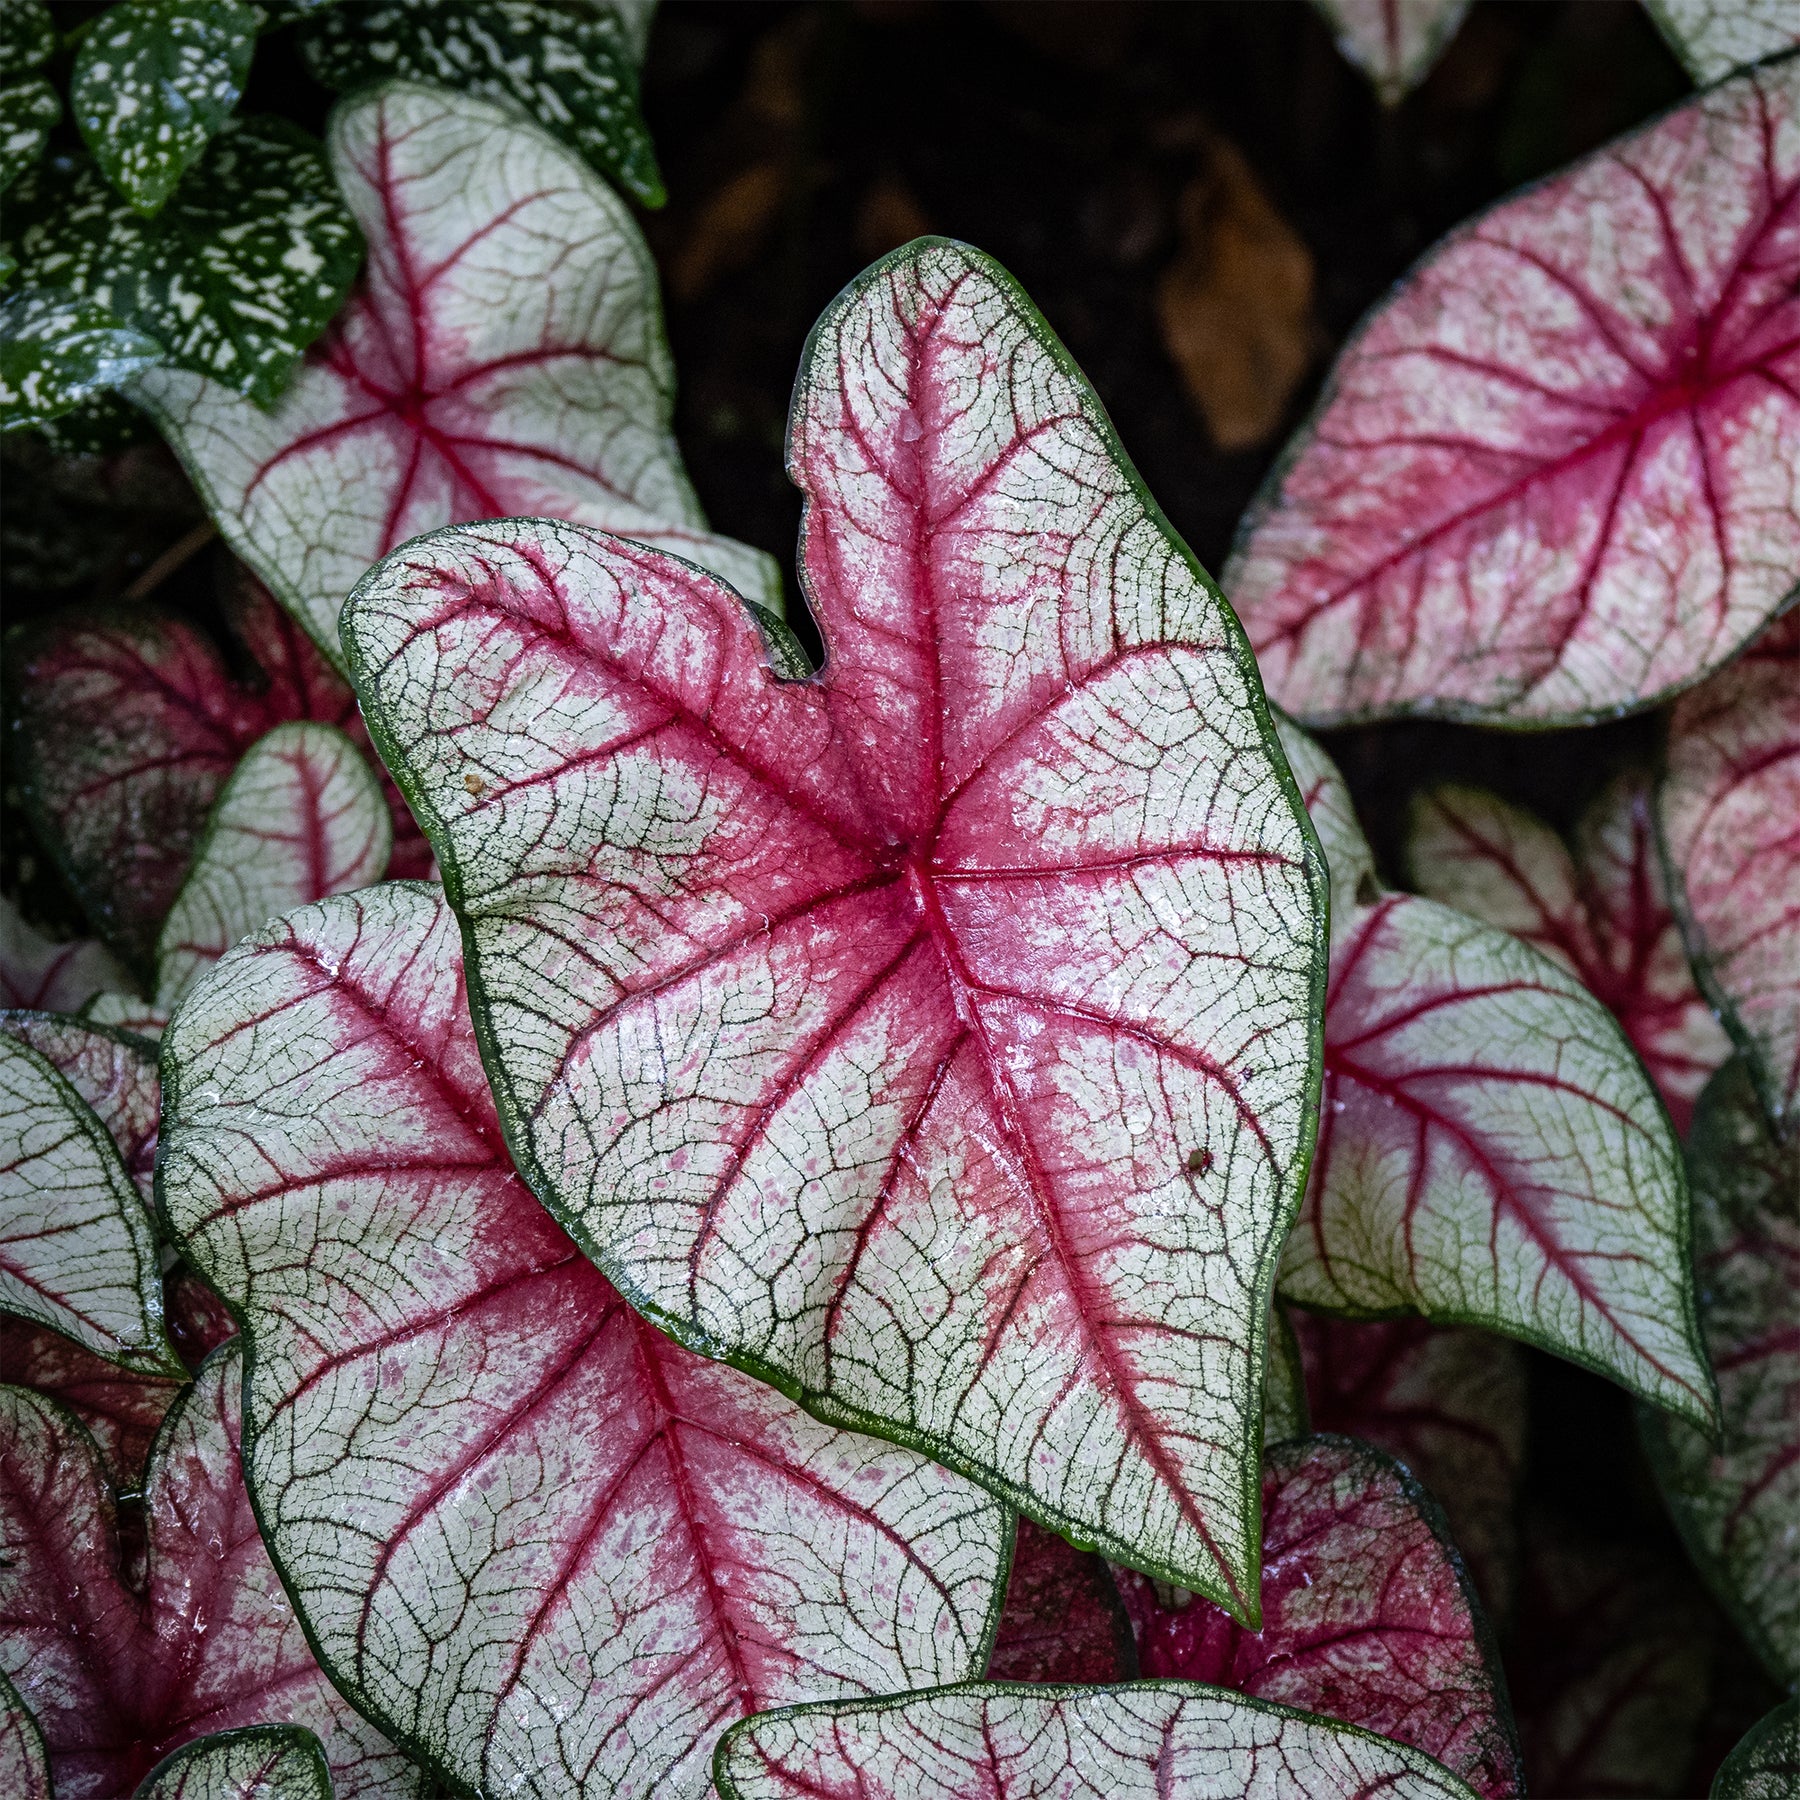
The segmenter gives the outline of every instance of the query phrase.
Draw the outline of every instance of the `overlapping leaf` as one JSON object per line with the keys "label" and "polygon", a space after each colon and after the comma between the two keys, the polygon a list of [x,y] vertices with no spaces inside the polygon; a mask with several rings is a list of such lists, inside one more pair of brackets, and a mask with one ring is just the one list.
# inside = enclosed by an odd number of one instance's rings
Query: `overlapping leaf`
{"label": "overlapping leaf", "polygon": [[1772,1141],[1743,1065],[1736,1062],[1714,1079],[1702,1100],[1688,1154],[1695,1202],[1695,1246],[1703,1328],[1719,1383],[1722,1437],[1719,1446],[1683,1423],[1646,1414],[1641,1421],[1647,1447],[1672,1513],[1698,1565],[1779,1683],[1800,1682],[1800,1394],[1800,1149]]}
{"label": "overlapping leaf", "polygon": [[1385,104],[1395,105],[1423,80],[1463,21],[1470,0],[1314,0],[1333,28],[1342,54],[1367,75]]}
{"label": "overlapping leaf", "polygon": [[21,1800],[51,1800],[50,1771],[42,1736],[30,1714],[8,1680],[0,1674],[0,1790]]}
{"label": "overlapping leaf", "polygon": [[1093,1552],[1077,1550],[1062,1538],[1027,1519],[1019,1519],[1006,1597],[992,1654],[986,1672],[989,1680],[1010,1682],[1103,1684],[1130,1680],[1138,1671],[1131,1623],[1105,1561]]}
{"label": "overlapping leaf", "polygon": [[824,1427],[748,1376],[683,1351],[631,1312],[525,1188],[508,1162],[466,1011],[455,920],[435,888],[394,884],[298,911],[228,954],[192,992],[171,1027],[162,1198],[187,1250],[240,1311],[254,1346],[247,1465],[274,1555],[341,1687],[460,1786],[516,1795],[700,1795],[717,1733],[744,1712],[799,1699],[889,1692],[978,1674],[990,1647],[1010,1519],[986,1494],[912,1452]]}
{"label": "overlapping leaf", "polygon": [[1409,1313],[1511,1333],[1610,1376],[1647,1399],[1711,1429],[1715,1399],[1695,1319],[1685,1178],[1664,1109],[1612,1016],[1565,970],[1519,940],[1428,900],[1381,891],[1339,775],[1316,745],[1286,724],[1283,739],[1333,865],[1331,976],[1326,999],[1324,1102],[1306,1202],[1284,1252],[1279,1287],[1290,1302],[1353,1317]]}
{"label": "overlapping leaf", "polygon": [[1580,820],[1571,848],[1543,822],[1489,793],[1452,787],[1432,789],[1416,802],[1408,853],[1412,880],[1419,892],[1519,937],[1568,969],[1618,1018],[1656,1082],[1678,1130],[1685,1133],[1698,1092],[1730,1052],[1729,1042],[1695,984],[1665,887],[1648,787],[1626,776],[1605,789]]}
{"label": "overlapping leaf", "polygon": [[1273,699],[1319,725],[1407,712],[1526,723],[1576,722],[1651,703],[1727,660],[1790,599],[1800,563],[1800,505],[1786,476],[1800,447],[1800,132],[1794,130],[1800,61],[1791,59],[1730,81],[1458,229],[1416,269],[1343,352],[1317,413],[1249,516],[1224,582],[1254,642]]}
{"label": "overlapping leaf", "polygon": [[1330,1721],[1184,1682],[1147,1682],[1106,1689],[976,1685],[860,1706],[819,1706],[763,1715],[735,1728],[720,1742],[716,1779],[722,1800],[1030,1800],[1206,1800],[1212,1796],[1254,1794],[1257,1800],[1469,1800],[1469,1788],[1417,1751]]}
{"label": "overlapping leaf", "polygon": [[[42,79],[31,79],[0,88],[0,191],[4,191],[21,173],[38,159],[48,139],[49,132],[61,116],[61,102],[50,83]],[[10,270],[0,267],[0,279]]]}
{"label": "overlapping leaf", "polygon": [[1671,719],[1665,776],[1658,798],[1660,822],[1682,928],[1698,974],[1750,1062],[1765,1107],[1781,1132],[1800,1124],[1800,616],[1799,611],[1770,631],[1732,668],[1678,704]]}
{"label": "overlapping leaf", "polygon": [[163,352],[158,342],[140,331],[120,324],[102,303],[64,289],[32,288],[13,294],[0,305],[0,430],[9,431],[44,424],[69,412],[96,394],[120,385],[158,360]]}
{"label": "overlapping leaf", "polygon": [[1791,1800],[1800,1789],[1800,1700],[1790,1698],[1754,1726],[1722,1765],[1711,1788],[1712,1800]]}
{"label": "overlapping leaf", "polygon": [[821,1415],[921,1446],[1070,1536],[1254,1614],[1256,1472],[1267,1286],[1312,1132],[1322,877],[1232,615],[1148,500],[1087,386],[1004,271],[965,246],[923,239],[861,277],[817,326],[795,396],[789,466],[808,496],[802,570],[828,652],[818,676],[762,643],[737,596],[673,558],[560,525],[523,521],[438,534],[373,570],[345,610],[345,639],[370,725],[433,839],[472,954],[471,995],[509,1135],[536,1189],[631,1299],[690,1343],[772,1379]]}
{"label": "overlapping leaf", "polygon": [[1800,23],[1789,0],[1644,0],[1663,35],[1698,84],[1712,83],[1738,69],[1795,46],[1800,40]]}
{"label": "overlapping leaf", "polygon": [[508,110],[473,97],[399,83],[342,104],[329,131],[331,164],[371,247],[365,280],[279,405],[265,413],[214,381],[158,369],[136,389],[174,442],[229,542],[335,658],[340,604],[366,569],[397,544],[439,525],[511,515],[568,518],[658,544],[714,568],[752,597],[780,608],[780,579],[768,557],[708,532],[669,433],[674,378],[662,330],[654,264],[625,207],[576,155]]}
{"label": "overlapping leaf", "polygon": [[157,1766],[146,1779],[136,1800],[334,1800],[329,1768],[317,1738],[302,1726],[257,1726],[207,1736],[179,1749]]}
{"label": "overlapping leaf", "polygon": [[97,993],[126,985],[128,977],[98,941],[53,942],[28,926],[11,901],[0,895],[0,1006],[70,1013],[76,1012]]}
{"label": "overlapping leaf", "polygon": [[325,1744],[339,1800],[411,1800],[421,1791],[418,1773],[336,1694],[316,1665],[264,1549],[237,1463],[240,1366],[235,1348],[219,1352],[171,1412],[152,1451],[145,1484],[146,1573],[141,1593],[122,1580],[114,1500],[85,1431],[58,1405],[18,1388],[0,1388],[0,1663],[43,1730],[57,1793],[87,1800],[124,1800],[157,1761],[197,1735],[238,1725],[279,1721],[307,1725]]}
{"label": "overlapping leaf", "polygon": [[1440,1511],[1404,1468],[1374,1450],[1344,1438],[1313,1437],[1275,1446],[1264,1464],[1263,1629],[1252,1634],[1202,1598],[1166,1606],[1143,1577],[1124,1572],[1120,1586],[1137,1633],[1141,1665],[1146,1675],[1182,1677],[1342,1720],[1424,1751],[1490,1800],[1523,1794],[1521,1771],[1497,1655]]}

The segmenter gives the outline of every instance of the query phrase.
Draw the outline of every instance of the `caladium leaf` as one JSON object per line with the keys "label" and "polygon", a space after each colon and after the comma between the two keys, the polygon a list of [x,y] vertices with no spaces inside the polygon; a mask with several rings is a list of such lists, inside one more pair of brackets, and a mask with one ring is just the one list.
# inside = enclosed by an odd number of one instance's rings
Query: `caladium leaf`
{"label": "caladium leaf", "polygon": [[234,943],[270,918],[293,907],[379,881],[386,869],[392,838],[390,815],[378,781],[363,756],[344,733],[326,724],[292,723],[274,729],[247,752],[218,797],[191,869],[165,921],[158,943],[157,1001],[171,1010],[197,977]]}
{"label": "caladium leaf", "polygon": [[1446,1770],[1416,1751],[1329,1720],[1187,1683],[1146,1681],[1117,1687],[1035,1687],[983,1683],[861,1705],[820,1705],[764,1714],[730,1730],[718,1746],[715,1780],[723,1800],[1012,1800],[1051,1795],[1081,1800],[1193,1800],[1243,1793],[1259,1800],[1469,1800],[1470,1790]]}
{"label": "caladium leaf", "polygon": [[1472,1329],[1433,1326],[1419,1319],[1348,1323],[1298,1311],[1290,1317],[1303,1355],[1312,1416],[1318,1430],[1364,1439],[1403,1461],[1444,1510],[1451,1535],[1491,1616],[1506,1618],[1511,1610],[1518,1577],[1517,1500],[1525,1463],[1528,1392],[1523,1353],[1512,1343]]}
{"label": "caladium leaf", "polygon": [[[1291,1303],[1365,1319],[1414,1311],[1442,1323],[1476,1324],[1519,1337],[1611,1377],[1642,1397],[1711,1429],[1715,1400],[1695,1318],[1685,1177],[1665,1111],[1613,1017],[1565,970],[1519,940],[1428,900],[1380,890],[1365,843],[1340,852],[1359,870],[1348,906],[1334,867],[1331,970],[1326,1002],[1324,1102],[1306,1202],[1283,1255],[1279,1289]],[[1283,736],[1302,791],[1341,836],[1349,807],[1341,778],[1316,744],[1284,722]]]}
{"label": "caladium leaf", "polygon": [[898,1690],[978,1674],[993,1638],[1010,1518],[988,1495],[914,1453],[823,1426],[748,1376],[685,1352],[632,1312],[524,1187],[507,1157],[466,1010],[456,921],[437,889],[395,883],[299,910],[233,950],[193,989],[170,1028],[162,1199],[186,1250],[238,1310],[254,1348],[246,1464],[272,1550],[340,1687],[460,1788],[513,1795],[700,1795],[718,1731],[759,1705]]}
{"label": "caladium leaf", "polygon": [[1497,1653],[1439,1509],[1407,1470],[1376,1450],[1343,1438],[1317,1436],[1273,1447],[1264,1464],[1263,1630],[1252,1634],[1203,1598],[1166,1606],[1142,1576],[1122,1573],[1121,1590],[1137,1631],[1141,1667],[1147,1675],[1182,1677],[1337,1718],[1416,1748],[1440,1762],[1488,1800],[1523,1794],[1521,1769]]}
{"label": "caladium leaf", "polygon": [[162,358],[162,346],[144,333],[120,324],[103,304],[65,289],[29,288],[9,296],[0,307],[0,432],[41,425],[69,412],[94,395],[122,383]]}
{"label": "caladium leaf", "polygon": [[335,1800],[329,1767],[317,1738],[302,1726],[258,1726],[206,1736],[182,1747],[158,1764],[139,1789],[136,1800]]}
{"label": "caladium leaf", "polygon": [[661,206],[666,196],[647,129],[638,110],[637,62],[625,22],[612,6],[590,0],[572,6],[552,0],[380,0],[379,4],[325,9],[303,35],[310,70],[326,85],[348,91],[396,76],[514,104],[647,206]]}
{"label": "caladium leaf", "polygon": [[1800,23],[1789,0],[1645,0],[1645,5],[1663,35],[1697,83],[1706,84],[1800,43]]}
{"label": "caladium leaf", "polygon": [[780,577],[763,553],[709,533],[669,432],[673,382],[651,256],[623,204],[573,152],[505,109],[467,95],[397,84],[341,104],[328,131],[331,164],[371,247],[364,281],[280,404],[266,413],[217,382],[163,369],[134,390],[170,436],[228,541],[334,658],[341,603],[367,567],[406,539],[444,524],[509,515],[564,517],[656,543],[715,569],[751,597],[780,609]]}
{"label": "caladium leaf", "polygon": [[1651,797],[1647,784],[1623,776],[1602,793],[1579,822],[1571,848],[1543,822],[1489,793],[1454,787],[1434,788],[1415,802],[1408,856],[1413,884],[1421,893],[1518,936],[1567,968],[1618,1018],[1657,1084],[1677,1129],[1685,1134],[1699,1090],[1730,1053],[1730,1044],[1695,983],[1669,901],[1657,847]]}
{"label": "caladium leaf", "polygon": [[38,160],[48,139],[49,132],[61,117],[61,102],[50,83],[40,78],[0,88],[0,191],[4,191],[26,169]]}
{"label": "caladium leaf", "polygon": [[102,944],[92,940],[52,942],[28,926],[11,901],[0,895],[0,1004],[9,1009],[20,1008],[69,1013],[76,1012],[98,992],[126,985],[129,979]]}
{"label": "caladium leaf", "polygon": [[1800,1124],[1800,618],[1798,611],[1771,631],[1725,674],[1681,701],[1672,716],[1658,813],[1678,912],[1696,972],[1749,1060],[1768,1114],[1785,1134]]}
{"label": "caladium leaf", "polygon": [[1791,598],[1800,561],[1800,505],[1779,477],[1800,447],[1800,230],[1800,135],[1789,129],[1800,90],[1800,60],[1788,60],[1729,81],[1460,228],[1430,254],[1343,351],[1318,412],[1249,514],[1224,581],[1255,645],[1272,698],[1316,725],[1406,713],[1536,724],[1581,722],[1653,703],[1728,659]]}
{"label": "caladium leaf", "polygon": [[115,1502],[85,1431],[62,1407],[19,1388],[0,1388],[0,1663],[42,1728],[59,1795],[124,1800],[160,1758],[199,1735],[243,1724],[302,1723],[319,1735],[334,1774],[337,1800],[414,1800],[421,1788],[419,1773],[338,1696],[316,1664],[261,1542],[238,1462],[240,1365],[235,1345],[217,1354],[172,1409],[152,1450],[144,1491],[146,1562],[141,1592],[122,1580]]}
{"label": "caladium leaf", "polygon": [[1279,1303],[1272,1302],[1264,1399],[1264,1433],[1265,1445],[1306,1434],[1311,1428],[1305,1373],[1300,1346],[1292,1321]]}
{"label": "caladium leaf", "polygon": [[965,245],[922,239],[866,272],[816,327],[794,401],[789,467],[807,495],[802,571],[828,654],[817,676],[765,645],[736,594],[661,553],[544,520],[459,529],[413,544],[370,573],[345,610],[344,637],[373,733],[432,837],[471,952],[471,1000],[510,1139],[534,1188],[627,1296],[686,1342],[770,1379],[824,1417],[916,1444],[1064,1534],[1254,1615],[1256,1506],[1268,1268],[1287,1226],[1312,1129],[1324,881],[1232,615],[1143,491],[1090,390],[1005,271]]}
{"label": "caladium leaf", "polygon": [[1644,1439],[1667,1502],[1696,1563],[1778,1682],[1788,1687],[1800,1681],[1800,1571],[1794,1522],[1800,1517],[1800,1146],[1782,1146],[1771,1138],[1743,1064],[1733,1063],[1716,1078],[1702,1098],[1689,1151],[1701,1320],[1721,1391],[1721,1439],[1718,1446],[1688,1426],[1648,1414],[1641,1418]]}
{"label": "caladium leaf", "polygon": [[1386,105],[1395,105],[1424,79],[1460,26],[1470,0],[1314,0],[1333,29],[1341,52],[1367,75]]}
{"label": "caladium leaf", "polygon": [[1078,1550],[1059,1536],[1022,1517],[1018,1524],[1008,1587],[993,1650],[986,1672],[991,1680],[1012,1682],[1101,1684],[1128,1681],[1138,1673],[1132,1624],[1104,1559],[1092,1552]]}
{"label": "caladium leaf", "polygon": [[137,211],[153,216],[236,107],[249,71],[262,15],[256,7],[237,0],[122,0],[96,19],[80,41],[70,82],[71,112],[104,175]]}
{"label": "caladium leaf", "polygon": [[61,1332],[96,1354],[132,1369],[179,1374],[181,1367],[164,1335],[158,1251],[150,1219],[106,1129],[73,1087],[43,1056],[10,1034],[0,1033],[0,1309]]}
{"label": "caladium leaf", "polygon": [[1734,1749],[1719,1770],[1711,1790],[1711,1800],[1792,1800],[1800,1791],[1800,1699],[1790,1698],[1760,1720]]}
{"label": "caladium leaf", "polygon": [[53,1800],[48,1759],[41,1732],[9,1681],[0,1674],[0,1790],[21,1800]]}

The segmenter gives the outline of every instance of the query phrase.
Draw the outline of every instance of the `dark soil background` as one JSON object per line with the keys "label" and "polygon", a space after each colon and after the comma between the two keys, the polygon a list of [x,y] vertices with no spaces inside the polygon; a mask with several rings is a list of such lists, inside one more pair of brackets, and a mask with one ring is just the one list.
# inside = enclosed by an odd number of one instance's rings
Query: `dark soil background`
{"label": "dark soil background", "polygon": [[[1685,96],[1689,82],[1635,0],[1480,0],[1426,83],[1388,111],[1302,0],[834,0],[804,4],[666,0],[653,30],[643,97],[671,200],[644,224],[661,263],[681,392],[676,429],[714,525],[791,563],[800,507],[781,465],[788,395],[808,331],[828,300],[877,255],[926,230],[964,239],[995,255],[1022,283],[1092,380],[1151,489],[1207,567],[1222,568],[1240,515],[1315,396],[1336,347],[1417,256],[1458,221]],[[1506,1627],[1509,1674],[1526,1728],[1574,1681],[1593,1683],[1594,1714],[1531,1781],[1545,1800],[1628,1794],[1704,1795],[1724,1751],[1777,1697],[1690,1573],[1641,1459],[1629,1402],[1614,1386],[1533,1352],[1530,1457],[1522,1509],[1536,1532],[1591,1551],[1616,1604],[1567,1613],[1528,1602]],[[1565,826],[1622,760],[1655,756],[1660,723],[1651,716],[1582,732],[1515,734],[1411,723],[1329,736],[1390,875],[1396,875],[1407,796],[1419,782],[1461,778],[1493,787]],[[195,519],[151,449],[129,484],[72,489],[27,445],[7,449],[5,609],[9,623],[65,603],[122,594]],[[10,788],[0,823],[4,885],[39,923],[67,935],[82,921],[34,846]],[[274,107],[318,129],[329,104],[276,34],[259,50],[246,107]],[[1609,1775],[1608,1733],[1631,1730],[1633,1707],[1665,1734],[1659,1786]],[[1175,358],[1183,325],[1208,349],[1232,447],[1224,449]],[[158,600],[213,620],[214,547],[158,585]],[[1185,270],[1185,288],[1163,305],[1158,293]]]}

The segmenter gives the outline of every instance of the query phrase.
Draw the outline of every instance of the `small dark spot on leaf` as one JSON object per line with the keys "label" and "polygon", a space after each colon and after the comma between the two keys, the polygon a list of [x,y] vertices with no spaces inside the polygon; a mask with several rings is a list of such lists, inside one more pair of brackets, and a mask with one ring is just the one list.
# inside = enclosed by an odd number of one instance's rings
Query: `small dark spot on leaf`
{"label": "small dark spot on leaf", "polygon": [[486,791],[486,784],[482,777],[470,771],[464,775],[464,786],[471,795],[479,797]]}
{"label": "small dark spot on leaf", "polygon": [[1211,1168],[1214,1158],[1210,1149],[1198,1147],[1189,1151],[1186,1160],[1186,1170],[1192,1174],[1204,1174]]}
{"label": "small dark spot on leaf", "polygon": [[1355,898],[1358,905],[1367,906],[1375,904],[1379,897],[1380,891],[1379,886],[1372,872],[1365,870],[1359,877],[1355,892]]}

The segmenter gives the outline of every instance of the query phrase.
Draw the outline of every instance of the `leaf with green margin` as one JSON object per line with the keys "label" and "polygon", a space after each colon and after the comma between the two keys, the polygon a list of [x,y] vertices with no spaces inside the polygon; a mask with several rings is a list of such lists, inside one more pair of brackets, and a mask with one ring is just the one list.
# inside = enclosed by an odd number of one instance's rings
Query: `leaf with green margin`
{"label": "leaf with green margin", "polygon": [[0,1673],[0,1791],[19,1800],[52,1800],[49,1766],[42,1735],[30,1713],[7,1678]]}
{"label": "leaf with green margin", "polygon": [[67,1013],[77,1013],[97,992],[129,986],[129,978],[104,946],[95,940],[52,942],[27,924],[11,901],[0,895],[0,1006],[10,1009],[31,1009]]}
{"label": "leaf with green margin", "polygon": [[1305,1435],[1312,1429],[1302,1350],[1292,1319],[1278,1301],[1272,1297],[1264,1398],[1264,1446]]}
{"label": "leaf with green margin", "polygon": [[509,515],[565,518],[654,543],[712,568],[752,598],[780,608],[782,582],[770,557],[708,531],[672,438],[673,370],[663,333],[655,267],[627,208],[575,153],[506,109],[469,96],[398,83],[339,104],[328,131],[330,161],[371,247],[364,281],[279,405],[265,413],[214,382],[162,368],[133,391],[160,421],[229,542],[335,660],[341,603],[365,570],[400,543],[441,525]]}
{"label": "leaf with green margin", "polygon": [[130,1369],[179,1374],[182,1369],[165,1335],[158,1249],[149,1216],[105,1128],[73,1087],[45,1058],[10,1034],[0,1033],[0,1309],[58,1331],[98,1355]]}
{"label": "leaf with green margin", "polygon": [[34,79],[0,88],[0,192],[4,190],[41,156],[50,131],[61,116],[61,102],[54,88],[46,80]]}
{"label": "leaf with green margin", "polygon": [[5,28],[0,31],[0,80],[6,80],[36,68],[53,54],[57,43],[56,24],[43,0],[0,0],[0,18]]}
{"label": "leaf with green margin", "polygon": [[96,19],[80,40],[71,77],[70,96],[73,116],[101,171],[133,207],[147,216],[156,214],[235,108],[247,80],[261,19],[258,9],[239,0],[122,0]]}
{"label": "leaf with green margin", "polygon": [[325,10],[305,31],[301,40],[310,71],[325,85],[346,93],[396,77],[509,102],[581,154],[592,166],[651,208],[667,198],[638,102],[637,63],[624,22],[613,7],[586,0],[366,0],[354,7]]}
{"label": "leaf with green margin", "polygon": [[463,528],[416,541],[371,572],[346,606],[343,635],[371,731],[431,838],[467,937],[477,1029],[514,1152],[535,1189],[630,1300],[687,1343],[770,1380],[824,1418],[922,1448],[1060,1533],[1253,1615],[1268,1282],[1301,1185],[1315,1117],[1324,876],[1233,615],[1145,492],[1089,387],[1010,276],[969,246],[923,239],[865,272],[816,326],[794,397],[789,467],[806,492],[802,575],[827,648],[822,672],[797,679],[732,591],[663,553],[542,520]]}
{"label": "leaf with green margin", "polygon": [[0,302],[0,432],[42,424],[70,411],[90,397],[117,386],[161,360],[164,349],[155,339],[122,324],[98,301],[67,290],[27,287]]}
{"label": "leaf with green margin", "polygon": [[1040,1800],[1203,1800],[1238,1795],[1273,1800],[1472,1800],[1471,1789],[1422,1753],[1331,1720],[1190,1683],[1150,1681],[1110,1687],[1037,1687],[977,1684],[863,1704],[811,1706],[760,1715],[726,1733],[716,1753],[716,1781],[722,1800]]}
{"label": "leaf with green margin", "polygon": [[1800,1699],[1790,1698],[1760,1720],[1734,1749],[1716,1774],[1709,1800],[1796,1800],[1800,1795]]}
{"label": "leaf with green margin", "polygon": [[218,796],[189,873],[164,923],[158,942],[156,1003],[171,1011],[198,977],[235,943],[273,917],[300,905],[377,882],[385,874],[392,842],[391,818],[379,784],[363,755],[343,732],[325,723],[291,722],[269,732],[248,750]]}
{"label": "leaf with green margin", "polygon": [[1327,819],[1326,848],[1359,871],[1348,906],[1335,879],[1321,1123],[1306,1199],[1284,1254],[1278,1286],[1285,1301],[1346,1317],[1376,1318],[1415,1312],[1444,1324],[1473,1324],[1514,1335],[1615,1379],[1631,1391],[1711,1430],[1716,1402],[1695,1315],[1685,1175],[1664,1108],[1614,1018],[1565,970],[1519,940],[1428,900],[1379,890],[1366,843],[1348,836],[1353,814],[1341,776],[1316,744],[1284,720],[1281,735],[1304,796]]}
{"label": "leaf with green margin", "polygon": [[1734,71],[1800,44],[1800,21],[1791,0],[1643,0],[1656,25],[1698,85],[1712,84]]}
{"label": "leaf with green margin", "polygon": [[1639,1427],[1666,1502],[1701,1572],[1776,1680],[1786,1687],[1800,1681],[1800,1355],[1800,1145],[1784,1147],[1772,1139],[1741,1059],[1718,1074],[1702,1096],[1688,1150],[1701,1324],[1720,1386],[1721,1444],[1677,1421],[1644,1411]]}
{"label": "leaf with green margin", "polygon": [[785,1701],[886,1692],[978,1673],[998,1616],[1011,1518],[985,1493],[913,1452],[822,1426],[759,1382],[679,1348],[631,1311],[531,1195],[508,1160],[467,1012],[456,921],[437,888],[391,883],[296,911],[230,952],[190,993],[167,1032],[162,1204],[185,1252],[231,1302],[253,1347],[244,1460],[272,1552],[340,1689],[460,1789],[554,1799],[702,1794],[712,1741],[732,1718]]}
{"label": "leaf with green margin", "polygon": [[228,120],[154,220],[143,218],[119,197],[87,155],[51,155],[8,190],[6,244],[34,286],[66,290],[103,308],[117,325],[139,332],[161,346],[168,361],[268,406],[279,396],[302,353],[338,311],[360,262],[362,243],[315,141],[283,119],[260,116]]}
{"label": "leaf with green margin", "polygon": [[330,1771],[319,1739],[303,1726],[258,1724],[197,1739],[170,1754],[146,1776],[133,1800],[335,1800]]}
{"label": "leaf with green margin", "polygon": [[1460,27],[1470,0],[1313,0],[1316,7],[1332,27],[1341,53],[1368,76],[1383,104],[1395,106],[1423,81]]}

